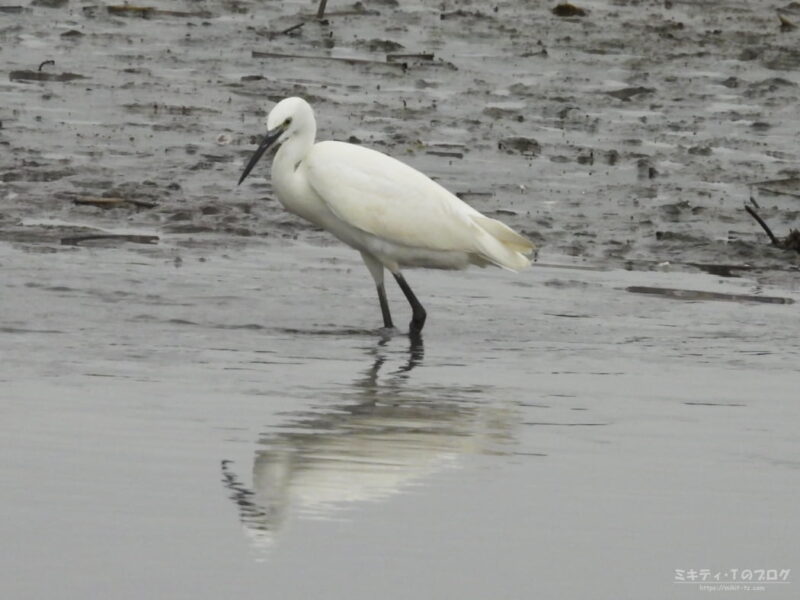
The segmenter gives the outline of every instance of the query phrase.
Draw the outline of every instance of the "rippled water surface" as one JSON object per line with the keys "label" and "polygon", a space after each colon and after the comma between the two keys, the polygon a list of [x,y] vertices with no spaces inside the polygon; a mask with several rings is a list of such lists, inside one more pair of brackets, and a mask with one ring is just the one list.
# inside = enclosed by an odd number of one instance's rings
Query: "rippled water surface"
{"label": "rippled water surface", "polygon": [[5,249],[2,256],[8,298],[1,322],[5,348],[3,366],[3,539],[13,540],[3,585],[9,597],[78,597],[103,591],[119,598],[161,593],[176,597],[322,596],[336,589],[353,597],[427,595],[527,597],[535,587],[546,594],[614,596],[656,587],[656,597],[674,597],[673,569],[708,564],[788,563],[796,553],[797,514],[793,498],[797,483],[796,337],[782,325],[795,317],[794,304],[660,299],[626,291],[630,283],[651,283],[732,293],[751,287],[745,281],[725,284],[710,276],[541,267],[517,277],[494,271],[459,274],[418,273],[415,280],[432,318],[421,345],[402,334],[384,338],[370,328],[379,316],[356,256],[344,249],[290,245],[280,250],[267,247],[206,257],[190,252],[178,268],[170,257],[110,249],[37,254]]}

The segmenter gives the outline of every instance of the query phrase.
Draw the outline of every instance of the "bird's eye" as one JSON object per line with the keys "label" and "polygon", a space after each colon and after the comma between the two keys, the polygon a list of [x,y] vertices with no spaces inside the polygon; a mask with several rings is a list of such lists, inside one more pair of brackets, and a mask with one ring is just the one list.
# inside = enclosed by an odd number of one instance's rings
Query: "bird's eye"
{"label": "bird's eye", "polygon": [[283,123],[284,126],[288,127],[291,123],[292,120],[291,117],[287,117]]}

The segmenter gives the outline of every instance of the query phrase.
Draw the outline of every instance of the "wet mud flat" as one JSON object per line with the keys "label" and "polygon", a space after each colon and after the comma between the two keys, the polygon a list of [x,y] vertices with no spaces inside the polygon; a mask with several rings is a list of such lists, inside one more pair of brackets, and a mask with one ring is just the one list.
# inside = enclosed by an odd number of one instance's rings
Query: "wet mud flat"
{"label": "wet mud flat", "polygon": [[[0,36],[7,77],[0,84],[4,99],[1,120],[3,216],[0,235],[5,240],[45,241],[53,237],[24,218],[52,216],[93,226],[129,224],[175,233],[218,232],[237,238],[298,235],[313,242],[316,234],[281,212],[258,180],[237,192],[232,186],[273,102],[290,94],[302,95],[318,108],[319,137],[357,141],[399,156],[433,176],[477,208],[530,234],[549,252],[643,266],[667,261],[692,270],[691,264],[733,264],[761,270],[796,270],[797,259],[769,246],[761,229],[742,209],[752,194],[763,216],[781,236],[797,227],[798,201],[796,88],[797,74],[796,29],[782,30],[778,15],[800,21],[798,8],[778,2],[640,2],[584,3],[585,17],[560,18],[544,3],[381,3],[330,5],[327,20],[316,22],[312,3],[193,2],[119,6],[44,2],[5,8]],[[117,199],[118,204],[91,204],[97,198]]]}
{"label": "wet mud flat", "polygon": [[[798,254],[774,247],[743,207],[748,201],[781,237],[798,227],[797,35],[777,18],[800,22],[798,7],[784,2],[582,2],[586,16],[561,18],[546,3],[329,2],[326,22],[315,21],[316,2],[160,2],[138,6],[42,2],[0,5],[0,258],[2,445],[1,536],[12,542],[0,579],[4,597],[168,596],[173,597],[467,597],[695,597],[698,589],[673,583],[675,569],[797,569],[797,464]],[[306,97],[317,110],[320,139],[352,140],[391,153],[430,174],[473,206],[531,236],[541,248],[537,266],[518,276],[491,270],[407,273],[431,315],[420,347],[401,334],[382,339],[373,287],[356,254],[280,210],[268,182],[253,178],[239,190],[234,185],[272,103],[292,93]],[[405,322],[406,307],[396,290],[389,291],[398,323]],[[764,593],[782,599],[792,586],[771,585]]]}

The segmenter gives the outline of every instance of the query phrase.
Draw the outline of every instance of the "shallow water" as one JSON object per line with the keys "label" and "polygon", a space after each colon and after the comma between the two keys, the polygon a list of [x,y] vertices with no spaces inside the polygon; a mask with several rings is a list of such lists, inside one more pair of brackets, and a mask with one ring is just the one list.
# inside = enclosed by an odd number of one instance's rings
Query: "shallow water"
{"label": "shallow water", "polygon": [[[782,325],[795,317],[795,305],[655,299],[626,291],[631,284],[658,284],[726,293],[753,290],[752,282],[697,275],[539,267],[517,277],[496,271],[415,274],[414,280],[432,315],[421,346],[403,336],[381,337],[373,328],[379,317],[366,276],[352,251],[295,244],[234,251],[211,258],[187,252],[178,268],[167,256],[112,249],[36,254],[6,248],[1,257],[6,280],[1,328],[4,336],[3,387],[3,539],[13,540],[2,585],[5,597],[81,597],[101,591],[116,597],[323,596],[389,596],[528,597],[533,589],[548,597],[620,596],[677,597],[674,568],[792,568],[799,522],[794,500],[798,475],[797,338]],[[397,317],[407,308],[393,294]]]}
{"label": "shallow water", "polygon": [[[0,336],[0,477],[1,597],[6,598],[257,598],[675,598],[700,596],[698,584],[675,584],[675,569],[708,569],[727,582],[733,569],[800,569],[798,390],[798,256],[772,247],[741,206],[751,193],[777,234],[784,236],[797,220],[796,32],[779,32],[775,8],[800,23],[797,7],[741,2],[584,2],[588,19],[558,19],[541,3],[485,3],[366,2],[367,10],[276,36],[314,10],[312,3],[207,2],[159,2],[162,13],[71,4],[0,10],[0,55],[10,74],[0,85]],[[373,284],[356,254],[282,212],[257,175],[239,190],[233,187],[272,101],[289,94],[303,94],[317,107],[321,138],[354,139],[403,158],[441,181],[475,207],[526,232],[542,247],[537,265],[518,275],[492,270],[406,274],[430,314],[421,345],[382,331]],[[76,237],[99,234],[160,237],[155,245]],[[768,598],[796,598],[794,575],[789,584],[765,583]],[[389,291],[397,324],[411,316],[398,290]],[[392,53],[433,52],[401,66],[385,64]]]}

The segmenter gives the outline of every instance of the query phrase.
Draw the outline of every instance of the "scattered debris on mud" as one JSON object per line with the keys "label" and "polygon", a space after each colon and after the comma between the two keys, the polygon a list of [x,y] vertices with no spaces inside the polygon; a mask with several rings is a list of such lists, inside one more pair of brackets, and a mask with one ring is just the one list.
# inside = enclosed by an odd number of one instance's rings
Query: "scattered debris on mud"
{"label": "scattered debris on mud", "polygon": [[[489,9],[475,2],[432,6],[389,1],[325,7],[324,2],[300,12],[290,3],[215,2],[198,5],[177,0],[150,5],[75,6],[55,0],[38,0],[30,5],[0,7],[15,18],[0,29],[7,79],[0,84],[5,100],[0,110],[0,194],[4,207],[0,240],[60,245],[51,235],[38,236],[30,218],[55,218],[101,228],[138,227],[171,234],[161,244],[180,244],[181,236],[220,236],[227,243],[245,243],[254,237],[297,237],[316,243],[330,243],[324,234],[284,213],[273,197],[270,184],[257,177],[241,188],[234,186],[243,161],[264,129],[264,118],[272,104],[286,95],[302,95],[316,107],[320,139],[354,140],[408,161],[487,214],[501,207],[514,211],[498,216],[535,238],[545,254],[573,256],[601,264],[749,264],[755,277],[779,280],[797,276],[800,257],[780,249],[793,246],[796,235],[771,246],[741,219],[740,198],[755,180],[765,220],[782,219],[789,230],[797,230],[800,166],[796,144],[800,122],[794,109],[800,58],[791,30],[799,12],[789,6],[775,12],[751,3],[656,3],[585,8],[573,4],[501,3]],[[269,178],[266,165],[257,175]]]}
{"label": "scattered debris on mud", "polygon": [[785,250],[793,250],[800,253],[800,232],[796,229],[791,229],[788,235],[784,238],[779,238],[775,236],[771,229],[752,206],[746,205],[745,209],[757,222],[764,230],[768,236],[772,245]]}

